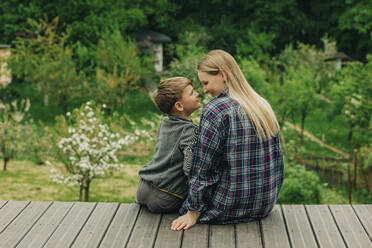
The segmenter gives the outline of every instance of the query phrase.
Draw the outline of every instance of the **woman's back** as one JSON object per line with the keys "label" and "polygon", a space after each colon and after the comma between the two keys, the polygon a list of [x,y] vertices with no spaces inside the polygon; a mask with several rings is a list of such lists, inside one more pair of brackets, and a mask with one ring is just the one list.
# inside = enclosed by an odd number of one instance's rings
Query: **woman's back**
{"label": "woman's back", "polygon": [[227,95],[225,90],[209,102],[204,109],[201,118],[199,130],[200,134],[194,152],[193,169],[190,180],[191,189],[206,186],[207,190],[208,209],[199,218],[199,222],[234,223],[264,217],[270,212],[276,201],[283,181],[283,161],[280,147],[279,134],[265,141],[259,139],[251,121],[237,102]]}

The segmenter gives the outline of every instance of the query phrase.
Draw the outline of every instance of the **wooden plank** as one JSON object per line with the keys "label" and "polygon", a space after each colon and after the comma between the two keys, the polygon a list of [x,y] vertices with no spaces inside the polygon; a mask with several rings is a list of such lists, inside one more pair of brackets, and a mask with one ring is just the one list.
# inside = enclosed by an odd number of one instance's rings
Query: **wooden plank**
{"label": "wooden plank", "polygon": [[329,207],[335,219],[337,225],[348,247],[362,247],[360,248],[372,247],[372,245],[369,238],[350,205],[330,205]]}
{"label": "wooden plank", "polygon": [[111,224],[100,246],[104,248],[111,247],[125,247],[126,242],[127,243],[135,223],[141,207],[137,204],[121,204],[113,219]]}
{"label": "wooden plank", "polygon": [[203,224],[198,224],[193,227],[183,232],[182,248],[207,248],[209,243],[209,225]]}
{"label": "wooden plank", "polygon": [[53,202],[31,202],[19,215],[5,230],[5,231],[0,234],[0,244],[4,247],[12,247],[16,246],[19,242],[29,231],[38,220],[42,216],[46,210]]}
{"label": "wooden plank", "polygon": [[351,206],[353,207],[360,220],[370,239],[372,242],[372,205],[355,205]]}
{"label": "wooden plank", "polygon": [[0,234],[4,231],[9,224],[20,214],[20,212],[24,210],[24,208],[31,202],[25,201],[9,201],[7,204],[0,209]]}
{"label": "wooden plank", "polygon": [[8,202],[6,201],[0,201],[0,209]]}
{"label": "wooden plank", "polygon": [[284,205],[282,206],[286,224],[287,224],[287,228],[290,240],[293,247],[318,247],[312,230],[306,213],[305,209],[303,205]]}
{"label": "wooden plank", "polygon": [[44,246],[45,247],[55,248],[60,247],[69,247],[73,242],[76,237],[79,233],[82,228],[85,224],[90,215],[94,209],[97,203],[86,203],[76,202],[60,224],[51,237]]}
{"label": "wooden plank", "polygon": [[176,214],[166,214],[168,215],[163,215],[162,218],[159,228],[158,234],[156,239],[155,248],[168,248],[179,247],[181,246],[182,238],[182,231],[173,231],[170,229],[172,221],[178,217],[178,215]]}
{"label": "wooden plank", "polygon": [[74,203],[70,202],[54,202],[47,210],[34,227],[30,231],[22,240],[17,247],[31,247],[29,248],[38,247],[42,247],[43,245],[49,238],[56,229],[65,216],[72,207]]}
{"label": "wooden plank", "polygon": [[262,233],[263,237],[264,247],[277,247],[279,248],[290,247],[290,246],[286,229],[284,221],[282,215],[281,210],[279,205],[275,205],[271,213],[266,218],[262,219],[261,224],[262,222]]}
{"label": "wooden plank", "polygon": [[237,248],[242,248],[240,247],[249,248],[256,248],[263,247],[261,236],[260,225],[259,221],[255,221],[253,222],[236,224],[236,244]]}
{"label": "wooden plank", "polygon": [[235,229],[233,224],[228,224],[230,225],[211,225],[210,228],[209,239],[209,243],[211,248],[220,247],[235,247]]}
{"label": "wooden plank", "polygon": [[79,235],[75,241],[72,247],[79,247],[77,248],[84,247],[97,247],[101,241],[109,225],[119,206],[119,203],[99,203],[94,210],[88,221],[84,226]]}
{"label": "wooden plank", "polygon": [[155,214],[151,213],[144,207],[142,207],[135,225],[130,239],[127,247],[140,248],[144,248],[153,247],[156,237],[161,218],[161,214]]}
{"label": "wooden plank", "polygon": [[307,212],[314,231],[319,247],[324,248],[334,248],[345,247],[345,245],[340,234],[327,205],[306,205],[305,207]]}

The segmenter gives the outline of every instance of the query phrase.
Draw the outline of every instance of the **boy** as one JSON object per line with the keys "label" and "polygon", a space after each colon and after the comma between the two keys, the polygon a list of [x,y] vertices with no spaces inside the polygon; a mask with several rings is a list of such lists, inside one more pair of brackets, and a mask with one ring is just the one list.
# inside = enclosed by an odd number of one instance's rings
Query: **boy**
{"label": "boy", "polygon": [[194,111],[201,107],[198,98],[199,94],[194,90],[189,79],[182,77],[174,77],[163,80],[159,85],[154,98],[156,104],[160,110],[169,116],[164,117],[161,123],[158,131],[155,152],[152,160],[139,171],[140,180],[137,191],[136,202],[142,205],[146,205],[151,212],[160,213],[166,213],[175,211],[179,209],[187,195],[187,180],[191,167],[193,147],[196,139],[197,127],[188,118]]}

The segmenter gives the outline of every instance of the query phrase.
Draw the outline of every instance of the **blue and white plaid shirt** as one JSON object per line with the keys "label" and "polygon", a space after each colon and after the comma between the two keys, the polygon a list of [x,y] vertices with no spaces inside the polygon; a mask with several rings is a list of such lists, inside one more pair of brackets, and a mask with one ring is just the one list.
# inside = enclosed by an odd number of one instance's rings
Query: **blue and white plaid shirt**
{"label": "blue and white plaid shirt", "polygon": [[259,140],[252,123],[238,103],[227,95],[227,90],[225,89],[208,103],[203,110],[200,122],[198,139],[193,154],[193,162],[190,176],[188,196],[179,214],[184,214],[189,210],[201,212],[198,222],[205,223],[225,224],[243,222],[262,218],[268,215],[274,206],[283,182],[283,158],[280,146],[280,134],[266,141]]}

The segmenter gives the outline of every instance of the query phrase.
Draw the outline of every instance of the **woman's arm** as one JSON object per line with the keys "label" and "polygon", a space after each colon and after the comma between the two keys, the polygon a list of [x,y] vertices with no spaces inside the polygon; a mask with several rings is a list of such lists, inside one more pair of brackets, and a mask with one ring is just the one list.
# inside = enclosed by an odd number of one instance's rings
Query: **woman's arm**
{"label": "woman's arm", "polygon": [[187,229],[194,225],[201,213],[207,210],[206,194],[208,194],[209,188],[220,181],[220,170],[219,166],[222,154],[224,141],[224,133],[221,129],[222,123],[214,115],[217,111],[205,111],[201,118],[198,136],[193,155],[193,165],[190,176],[189,185],[189,194],[183,206],[183,211],[187,211],[186,214],[176,219],[172,224],[172,230],[176,230]]}

